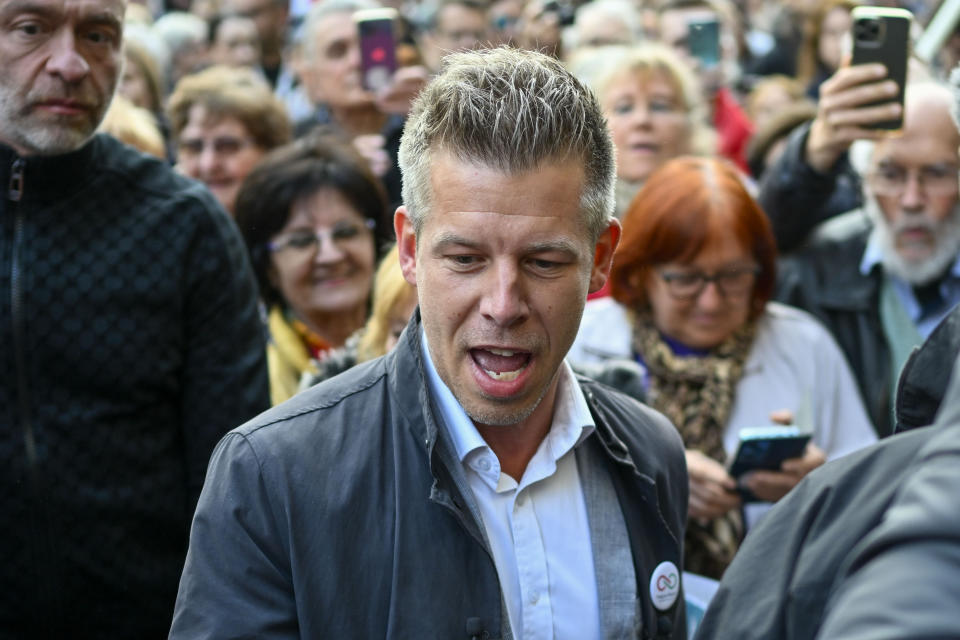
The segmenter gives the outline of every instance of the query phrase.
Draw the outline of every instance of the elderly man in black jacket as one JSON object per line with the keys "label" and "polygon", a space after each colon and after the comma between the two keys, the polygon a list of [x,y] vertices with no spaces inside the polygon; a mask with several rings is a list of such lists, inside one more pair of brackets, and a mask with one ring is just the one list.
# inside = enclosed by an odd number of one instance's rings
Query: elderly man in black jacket
{"label": "elderly man in black jacket", "polygon": [[0,636],[27,638],[101,637],[162,638],[169,626],[192,513],[215,442],[231,427],[268,406],[265,347],[257,313],[255,287],[242,242],[231,221],[202,186],[173,173],[169,167],[95,131],[111,99],[121,70],[124,0],[11,0],[0,3],[0,181],[6,188],[0,201],[0,486],[0,585]]}
{"label": "elderly man in black jacket", "polygon": [[[896,378],[911,349],[919,344],[960,299],[960,206],[957,178],[960,136],[950,116],[954,100],[949,88],[928,81],[907,85],[903,134],[875,141],[864,183],[864,208],[833,219],[816,230],[802,246],[781,260],[776,299],[812,312],[830,329],[849,361],[868,412],[880,437],[892,432],[892,400]],[[890,116],[885,106],[843,110],[844,100],[876,98],[871,89],[883,96],[884,83],[863,84],[872,74],[870,65],[843,69],[824,84],[824,104],[806,134],[796,137],[764,183],[765,205],[783,244],[785,235],[813,227],[834,187],[842,183],[846,158],[844,150],[855,135],[877,138],[878,133],[845,121],[860,113],[862,118]]]}

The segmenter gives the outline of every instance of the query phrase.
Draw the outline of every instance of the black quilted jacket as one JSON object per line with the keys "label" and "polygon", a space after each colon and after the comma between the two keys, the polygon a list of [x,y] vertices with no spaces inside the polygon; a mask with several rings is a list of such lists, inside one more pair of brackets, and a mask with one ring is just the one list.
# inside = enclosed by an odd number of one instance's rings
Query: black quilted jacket
{"label": "black quilted jacket", "polygon": [[59,157],[20,159],[9,147],[0,148],[0,421],[0,637],[164,637],[168,629],[187,542],[189,524],[212,447],[224,433],[269,406],[263,337],[256,310],[255,286],[238,232],[204,188],[106,136],[98,136],[81,150]]}

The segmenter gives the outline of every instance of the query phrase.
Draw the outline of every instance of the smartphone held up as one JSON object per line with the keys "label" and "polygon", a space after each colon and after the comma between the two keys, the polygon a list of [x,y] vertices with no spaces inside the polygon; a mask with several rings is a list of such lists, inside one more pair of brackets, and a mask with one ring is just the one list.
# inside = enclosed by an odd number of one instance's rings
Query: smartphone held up
{"label": "smartphone held up", "polygon": [[372,92],[378,92],[389,84],[397,68],[396,43],[396,29],[397,11],[391,8],[380,8],[356,11],[354,15],[359,34],[361,61],[361,76],[363,87]]}
{"label": "smartphone held up", "polygon": [[[852,11],[853,24],[852,28],[853,50],[851,62],[853,65],[873,63],[882,63],[887,70],[887,78],[897,83],[898,91],[892,101],[904,105],[904,95],[910,51],[910,33],[913,17],[908,10],[884,7],[860,6]],[[903,115],[897,118],[874,123],[866,126],[876,129],[898,131],[903,127]],[[885,104],[891,101],[880,101],[872,104]]]}

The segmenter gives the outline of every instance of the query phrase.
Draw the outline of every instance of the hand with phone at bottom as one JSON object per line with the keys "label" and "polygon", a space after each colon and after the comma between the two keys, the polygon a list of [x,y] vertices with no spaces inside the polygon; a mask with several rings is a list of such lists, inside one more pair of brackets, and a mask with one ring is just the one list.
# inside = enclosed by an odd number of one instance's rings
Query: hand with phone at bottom
{"label": "hand with phone at bottom", "polygon": [[696,450],[685,450],[690,487],[688,511],[689,517],[705,521],[720,517],[730,510],[740,507],[741,501],[740,495],[736,491],[737,483],[727,472],[723,465]]}
{"label": "hand with phone at bottom", "polygon": [[782,464],[780,471],[773,471],[759,470],[746,473],[740,479],[740,484],[751,492],[762,501],[775,502],[782,498],[812,470],[822,465],[827,460],[824,451],[812,444],[807,444],[802,456],[785,460]]}
{"label": "hand with phone at bottom", "polygon": [[817,114],[811,125],[805,149],[805,160],[810,167],[821,173],[828,173],[855,140],[877,140],[890,136],[889,132],[868,128],[872,124],[896,118],[901,115],[902,107],[898,102],[886,102],[882,104],[870,104],[880,101],[895,99],[899,90],[896,82],[887,78],[887,69],[881,64],[877,63],[849,66],[849,55],[844,64],[828,79],[821,85]]}

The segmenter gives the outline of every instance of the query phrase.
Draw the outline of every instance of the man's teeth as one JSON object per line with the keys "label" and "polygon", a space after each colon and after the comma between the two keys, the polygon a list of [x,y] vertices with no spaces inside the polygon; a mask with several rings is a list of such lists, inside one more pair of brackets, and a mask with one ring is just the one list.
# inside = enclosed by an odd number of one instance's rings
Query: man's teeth
{"label": "man's teeth", "polygon": [[[492,378],[499,381],[511,381],[516,379],[522,371],[522,369],[513,371],[497,372],[484,369],[485,373]],[[512,353],[506,355],[512,355]],[[503,353],[498,355],[504,355]]]}
{"label": "man's teeth", "polygon": [[511,350],[495,349],[491,348],[486,350],[490,351],[489,352],[499,356],[513,356],[515,352]]}

